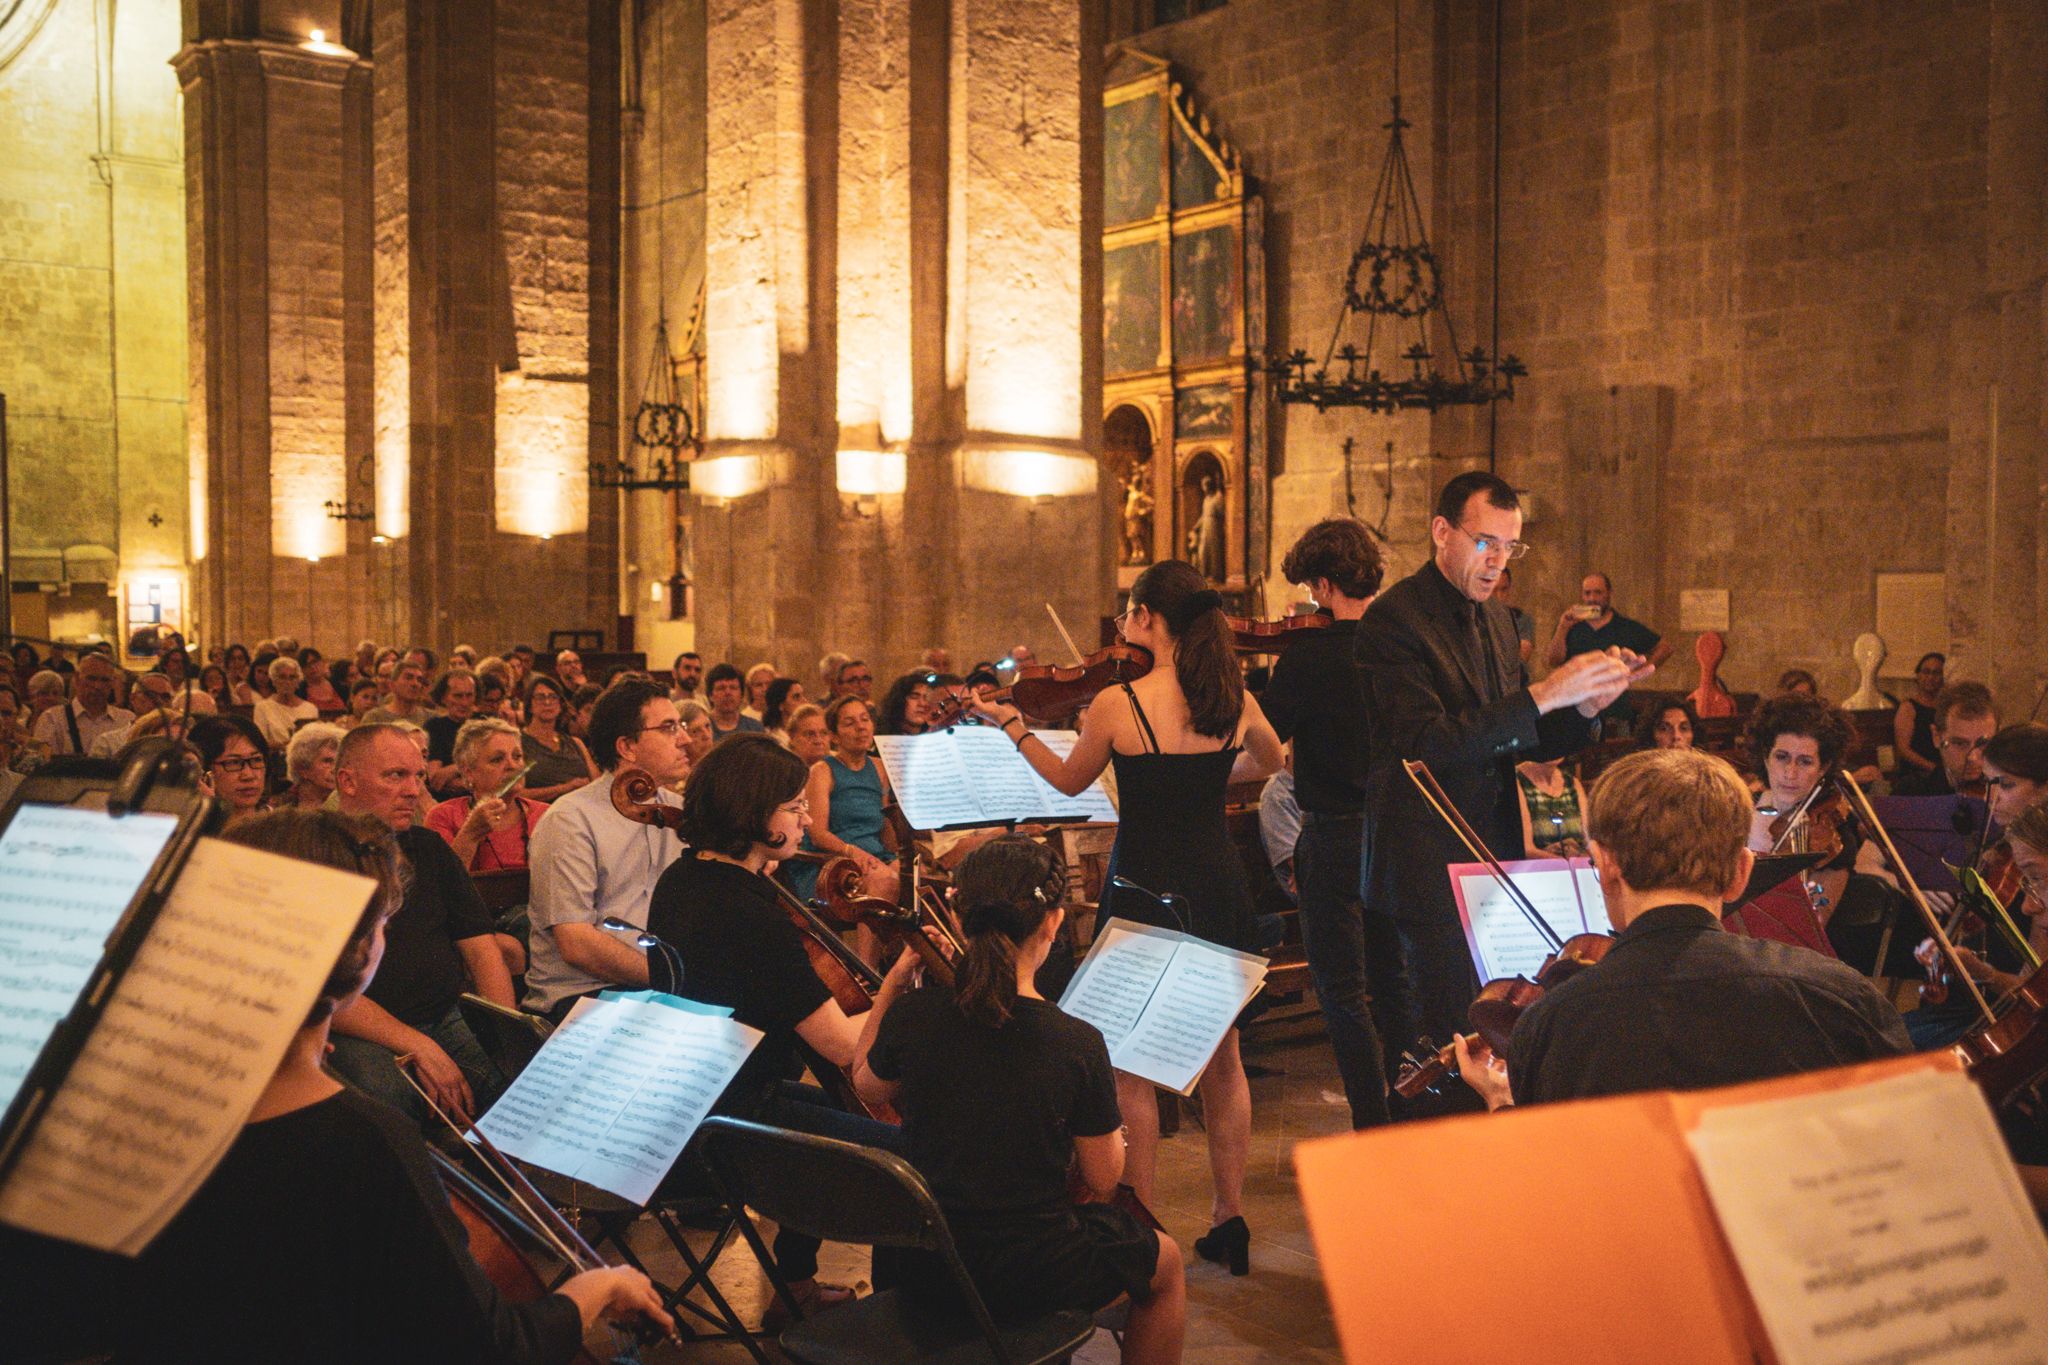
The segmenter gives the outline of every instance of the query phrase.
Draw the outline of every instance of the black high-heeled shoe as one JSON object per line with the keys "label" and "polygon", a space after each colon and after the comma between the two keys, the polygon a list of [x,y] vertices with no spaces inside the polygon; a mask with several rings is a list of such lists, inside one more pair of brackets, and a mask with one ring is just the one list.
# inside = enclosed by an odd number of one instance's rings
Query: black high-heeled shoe
{"label": "black high-heeled shoe", "polygon": [[1246,1276],[1249,1272],[1249,1230],[1242,1216],[1234,1216],[1225,1222],[1215,1226],[1206,1234],[1194,1240],[1194,1248],[1204,1259],[1221,1264],[1226,1264],[1233,1276]]}

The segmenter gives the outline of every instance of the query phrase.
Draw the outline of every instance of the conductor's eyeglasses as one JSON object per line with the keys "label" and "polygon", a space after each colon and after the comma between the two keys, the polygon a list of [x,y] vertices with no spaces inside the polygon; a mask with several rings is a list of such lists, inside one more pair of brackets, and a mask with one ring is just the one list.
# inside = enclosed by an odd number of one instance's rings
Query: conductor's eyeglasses
{"label": "conductor's eyeglasses", "polygon": [[1504,541],[1497,537],[1475,535],[1460,525],[1454,524],[1454,528],[1471,540],[1477,552],[1483,557],[1502,554],[1509,560],[1519,559],[1526,555],[1532,547],[1528,542],[1518,539]]}

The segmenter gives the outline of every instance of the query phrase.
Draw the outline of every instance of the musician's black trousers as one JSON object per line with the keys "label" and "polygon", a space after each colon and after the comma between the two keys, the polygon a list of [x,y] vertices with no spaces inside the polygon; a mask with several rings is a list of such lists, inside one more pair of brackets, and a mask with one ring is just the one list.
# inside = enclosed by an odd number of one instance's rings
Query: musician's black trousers
{"label": "musician's black trousers", "polygon": [[1404,994],[1401,944],[1393,924],[1382,917],[1367,917],[1358,890],[1363,815],[1333,816],[1305,812],[1295,851],[1301,935],[1316,993],[1346,1092],[1355,1129],[1389,1122],[1383,1042],[1373,1014],[1378,1001],[1396,1005]]}
{"label": "musician's black trousers", "polygon": [[[903,1154],[903,1136],[901,1128],[836,1108],[824,1090],[787,1081],[777,1087],[756,1117],[761,1122]],[[773,1250],[778,1268],[786,1280],[797,1281],[816,1276],[819,1239],[786,1229],[778,1231]],[[872,1275],[877,1288],[886,1288],[884,1266],[878,1262]]]}

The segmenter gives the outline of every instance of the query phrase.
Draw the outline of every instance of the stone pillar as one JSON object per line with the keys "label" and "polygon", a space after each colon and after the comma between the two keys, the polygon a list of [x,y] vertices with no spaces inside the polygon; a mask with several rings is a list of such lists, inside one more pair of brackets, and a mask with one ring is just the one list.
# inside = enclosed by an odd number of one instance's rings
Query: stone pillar
{"label": "stone pillar", "polygon": [[327,517],[323,503],[346,497],[346,414],[343,351],[343,86],[356,59],[343,49],[319,51],[267,39],[202,36],[185,47],[175,63],[185,93],[192,379],[190,435],[195,557],[199,562],[194,621],[207,639],[249,641],[284,630],[337,650],[336,603],[347,600],[342,570],[331,564],[346,548],[341,523]]}

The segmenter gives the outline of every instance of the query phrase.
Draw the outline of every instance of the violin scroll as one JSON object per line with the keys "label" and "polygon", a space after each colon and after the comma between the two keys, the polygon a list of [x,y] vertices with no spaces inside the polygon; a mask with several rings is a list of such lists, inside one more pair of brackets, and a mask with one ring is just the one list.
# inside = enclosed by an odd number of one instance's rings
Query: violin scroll
{"label": "violin scroll", "polygon": [[651,774],[638,767],[624,765],[616,773],[611,791],[612,806],[619,814],[638,823],[666,828],[680,832],[682,821],[681,807],[661,802],[659,798],[660,787]]}

